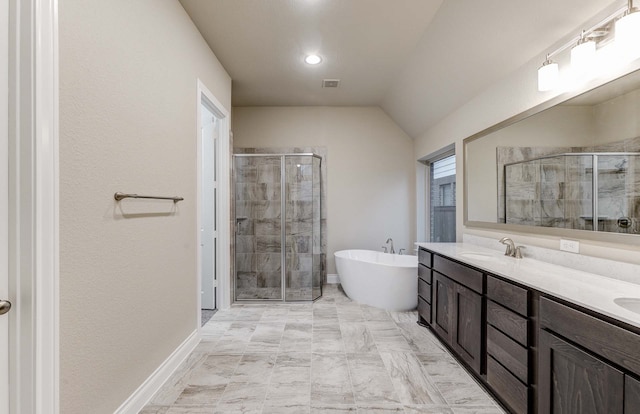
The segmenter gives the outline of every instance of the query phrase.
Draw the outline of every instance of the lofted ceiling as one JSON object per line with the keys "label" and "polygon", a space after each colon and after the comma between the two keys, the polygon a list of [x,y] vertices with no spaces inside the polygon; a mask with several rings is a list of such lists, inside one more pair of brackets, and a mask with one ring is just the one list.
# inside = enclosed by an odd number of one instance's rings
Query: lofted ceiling
{"label": "lofted ceiling", "polygon": [[[543,55],[547,48],[612,3],[603,0],[248,0],[179,0],[233,80],[232,101],[234,106],[381,106],[408,135],[416,138],[448,114],[534,57]],[[303,63],[304,55],[318,53],[324,59],[317,67]],[[322,88],[322,79],[341,79],[338,89]]]}

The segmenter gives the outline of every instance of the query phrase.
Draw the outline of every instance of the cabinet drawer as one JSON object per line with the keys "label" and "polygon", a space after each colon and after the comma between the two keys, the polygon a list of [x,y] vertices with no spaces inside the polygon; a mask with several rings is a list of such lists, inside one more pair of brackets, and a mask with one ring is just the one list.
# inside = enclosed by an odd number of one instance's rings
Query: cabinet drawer
{"label": "cabinet drawer", "polygon": [[422,248],[419,248],[418,253],[418,259],[419,263],[429,268],[433,268],[433,253],[430,252]]}
{"label": "cabinet drawer", "polygon": [[542,297],[540,301],[540,325],[560,334],[569,340],[582,346],[629,370],[635,374],[640,376],[640,354],[637,350],[640,343],[640,335],[627,330],[546,298]]}
{"label": "cabinet drawer", "polygon": [[418,297],[418,311],[419,317],[421,317],[426,323],[431,324],[431,305],[427,302],[421,297]]}
{"label": "cabinet drawer", "polygon": [[523,346],[528,346],[528,320],[521,316],[500,305],[488,300],[487,303],[487,322],[500,330],[519,343]]}
{"label": "cabinet drawer", "polygon": [[490,355],[487,359],[487,381],[499,396],[511,409],[515,414],[527,414],[529,403],[529,388],[523,384],[514,376],[491,357]]}
{"label": "cabinet drawer", "polygon": [[425,282],[422,278],[418,278],[418,295],[427,302],[431,304],[431,285]]}
{"label": "cabinet drawer", "polygon": [[470,288],[478,293],[483,294],[483,273],[479,271],[437,255],[433,255],[433,269],[466,287]]}
{"label": "cabinet drawer", "polygon": [[491,276],[487,276],[487,296],[494,301],[524,316],[528,316],[528,290],[519,287]]}
{"label": "cabinet drawer", "polygon": [[425,266],[421,264],[418,264],[418,274],[419,278],[423,279],[426,283],[431,284],[431,273],[432,273],[431,269],[430,269]]}
{"label": "cabinet drawer", "polygon": [[487,325],[487,350],[490,355],[525,384],[529,384],[528,367],[528,350],[507,336],[490,325]]}

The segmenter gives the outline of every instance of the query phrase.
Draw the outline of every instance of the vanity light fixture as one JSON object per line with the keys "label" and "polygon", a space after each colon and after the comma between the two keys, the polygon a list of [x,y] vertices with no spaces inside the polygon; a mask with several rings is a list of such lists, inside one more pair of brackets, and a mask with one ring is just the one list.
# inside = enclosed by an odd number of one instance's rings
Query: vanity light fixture
{"label": "vanity light fixture", "polygon": [[319,64],[322,60],[322,58],[320,56],[313,54],[309,55],[307,55],[304,60],[307,64],[314,65],[315,65]]}
{"label": "vanity light fixture", "polygon": [[[608,62],[598,62],[604,59],[610,60],[614,63],[621,61],[627,62],[640,58],[640,10],[633,7],[633,0],[628,0],[628,5],[619,9],[611,15],[590,28],[582,31],[579,35],[573,38],[563,45],[546,55],[546,59],[543,64],[538,70],[538,90],[542,92],[556,89],[561,86],[559,68],[557,64],[550,59],[571,47],[571,70],[566,72],[571,78],[567,79],[567,84],[575,84],[597,75]],[[610,40],[612,39],[617,56],[607,54],[607,58],[599,49]],[[615,34],[612,30],[615,25]]]}
{"label": "vanity light fixture", "polygon": [[596,56],[596,42],[592,38],[586,37],[584,30],[576,45],[571,50],[571,67],[574,75],[581,78],[589,75],[589,72],[593,70]]}
{"label": "vanity light fixture", "polygon": [[549,55],[547,55],[547,58],[543,64],[538,70],[538,91],[548,91],[556,89],[558,87],[560,78],[559,75],[559,68],[558,63],[554,62],[550,59]]}
{"label": "vanity light fixture", "polygon": [[619,50],[620,54],[628,60],[634,60],[640,56],[640,10],[633,7],[633,0],[628,0],[628,7],[624,14],[620,19],[616,21],[615,28],[616,44]]}

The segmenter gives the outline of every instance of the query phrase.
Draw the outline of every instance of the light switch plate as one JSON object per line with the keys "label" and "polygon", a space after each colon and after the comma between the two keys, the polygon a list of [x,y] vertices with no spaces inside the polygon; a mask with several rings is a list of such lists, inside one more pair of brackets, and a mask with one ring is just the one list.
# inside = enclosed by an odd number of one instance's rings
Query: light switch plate
{"label": "light switch plate", "polygon": [[575,240],[571,240],[561,239],[560,242],[560,250],[569,252],[574,253],[579,253],[579,241]]}

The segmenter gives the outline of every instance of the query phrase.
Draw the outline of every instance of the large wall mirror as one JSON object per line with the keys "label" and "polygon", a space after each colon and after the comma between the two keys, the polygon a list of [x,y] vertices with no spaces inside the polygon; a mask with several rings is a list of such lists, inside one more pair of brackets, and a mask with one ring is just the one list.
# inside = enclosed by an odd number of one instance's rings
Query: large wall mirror
{"label": "large wall mirror", "polygon": [[464,143],[465,173],[465,226],[491,228],[601,240],[640,244],[640,225],[640,69],[617,79],[561,102],[562,98],[535,109],[466,139]]}

